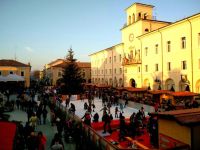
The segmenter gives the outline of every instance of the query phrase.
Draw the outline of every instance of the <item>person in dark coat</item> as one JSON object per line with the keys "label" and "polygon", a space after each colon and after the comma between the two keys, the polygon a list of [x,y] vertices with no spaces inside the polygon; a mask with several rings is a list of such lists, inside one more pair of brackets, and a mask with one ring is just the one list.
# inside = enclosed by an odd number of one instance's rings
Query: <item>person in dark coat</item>
{"label": "person in dark coat", "polygon": [[43,119],[43,124],[46,124],[46,120],[48,112],[45,106],[42,111]]}

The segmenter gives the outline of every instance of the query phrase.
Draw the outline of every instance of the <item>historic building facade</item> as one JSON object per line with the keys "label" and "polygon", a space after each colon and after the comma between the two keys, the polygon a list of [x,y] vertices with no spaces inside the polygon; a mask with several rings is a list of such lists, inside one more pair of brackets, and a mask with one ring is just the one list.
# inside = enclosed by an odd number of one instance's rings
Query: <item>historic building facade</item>
{"label": "historic building facade", "polygon": [[[56,85],[58,79],[62,78],[63,70],[67,63],[67,61],[63,59],[58,59],[56,60],[51,62],[45,66],[45,70],[43,71],[46,73],[44,73],[47,79],[49,80],[51,86],[52,85]],[[91,81],[91,63],[87,62],[77,62],[78,65],[81,70],[83,77],[84,78],[86,83],[92,82]]]}
{"label": "historic building facade", "polygon": [[[26,64],[22,63],[18,61],[14,60],[1,59],[0,62],[0,76],[6,77],[7,76],[11,74],[13,75],[17,75],[14,77],[22,77],[24,80],[24,85],[25,87],[29,87],[30,85],[30,74],[31,68],[30,63]],[[18,80],[15,78],[14,78],[10,80],[15,81],[17,82]]]}
{"label": "historic building facade", "polygon": [[139,3],[135,3],[125,10],[127,15],[127,22],[121,30],[122,36],[122,43],[118,44],[106,49],[97,52],[90,55],[91,59],[92,75],[92,82],[96,84],[108,84],[113,86],[138,87],[148,87],[155,90],[158,89],[165,89],[169,90],[173,87],[177,91],[181,91],[188,90],[200,93],[200,27],[200,14],[196,14],[173,23],[155,20],[152,14],[154,6]]}

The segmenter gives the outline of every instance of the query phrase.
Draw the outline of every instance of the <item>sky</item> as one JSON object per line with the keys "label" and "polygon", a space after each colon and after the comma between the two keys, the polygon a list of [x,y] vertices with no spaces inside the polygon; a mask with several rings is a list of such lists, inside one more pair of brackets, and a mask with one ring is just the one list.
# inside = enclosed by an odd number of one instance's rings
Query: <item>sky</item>
{"label": "sky", "polygon": [[16,59],[16,60],[26,64],[30,62],[32,70],[42,70],[45,64],[47,64],[59,58],[64,58],[67,54],[69,48],[72,47],[74,53],[74,57],[79,61],[90,62],[90,58],[89,55],[100,50],[113,46],[121,42],[121,34],[120,30],[126,22],[126,16],[125,9],[136,2],[154,5],[153,14],[157,20],[174,22],[197,13],[200,13],[200,0],[119,0],[0,0],[0,59]]}

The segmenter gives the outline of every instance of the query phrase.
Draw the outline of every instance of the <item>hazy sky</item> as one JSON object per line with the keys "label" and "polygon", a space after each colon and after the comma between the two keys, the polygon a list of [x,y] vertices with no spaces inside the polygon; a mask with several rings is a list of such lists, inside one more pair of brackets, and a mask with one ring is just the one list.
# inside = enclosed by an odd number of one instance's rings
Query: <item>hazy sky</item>
{"label": "hazy sky", "polygon": [[124,10],[132,4],[136,2],[150,4],[155,6],[153,15],[156,16],[156,20],[169,21],[173,22],[200,12],[200,0],[137,0],[139,1],[131,0],[0,0],[0,59],[14,59],[15,55],[18,61],[25,63],[31,62],[32,70],[37,69],[42,69],[44,65],[58,58],[65,58],[67,51],[71,46],[75,54],[75,58],[81,61],[90,61],[89,54],[104,49],[121,42],[121,34],[120,30],[126,21],[126,15]]}

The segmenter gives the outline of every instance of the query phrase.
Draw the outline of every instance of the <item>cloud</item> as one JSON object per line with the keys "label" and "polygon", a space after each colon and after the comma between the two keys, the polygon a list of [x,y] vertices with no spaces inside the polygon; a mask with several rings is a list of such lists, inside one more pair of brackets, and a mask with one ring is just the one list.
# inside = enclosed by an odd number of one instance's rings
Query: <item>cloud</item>
{"label": "cloud", "polygon": [[34,51],[31,47],[27,46],[26,48],[25,46],[25,50],[28,52],[32,53]]}

